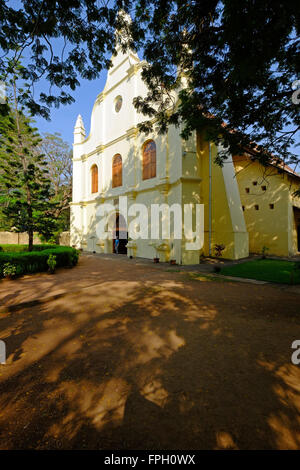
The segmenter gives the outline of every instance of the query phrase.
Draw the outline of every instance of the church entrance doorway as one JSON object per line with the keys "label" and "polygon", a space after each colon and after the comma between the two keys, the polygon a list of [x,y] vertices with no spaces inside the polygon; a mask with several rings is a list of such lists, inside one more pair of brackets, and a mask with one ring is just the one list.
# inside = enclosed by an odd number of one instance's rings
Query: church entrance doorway
{"label": "church entrance doorway", "polygon": [[299,253],[300,251],[300,209],[296,207],[294,207],[294,215],[296,234],[297,238],[296,242],[296,246]]}
{"label": "church entrance doorway", "polygon": [[124,218],[121,214],[117,213],[116,216],[115,226],[113,232],[113,253],[117,253],[116,252],[115,240],[118,238],[119,240],[118,254],[127,254],[127,248],[126,246],[128,242],[128,235],[126,222]]}

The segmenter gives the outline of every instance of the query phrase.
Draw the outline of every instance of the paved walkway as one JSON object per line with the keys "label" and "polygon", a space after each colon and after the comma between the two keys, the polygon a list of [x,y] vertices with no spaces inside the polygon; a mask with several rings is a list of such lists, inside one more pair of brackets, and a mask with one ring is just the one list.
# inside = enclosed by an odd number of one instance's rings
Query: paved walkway
{"label": "paved walkway", "polygon": [[[60,270],[54,275],[42,274],[0,283],[0,301],[7,306],[20,305],[0,313],[0,337],[7,345],[7,364],[0,367],[0,449],[54,449],[58,448],[135,449],[300,449],[300,367],[291,363],[291,343],[300,337],[299,296],[269,284],[261,285],[232,282],[215,282],[207,279],[195,280],[186,272],[164,265],[157,266],[146,261],[113,256],[83,255],[77,268]],[[20,302],[44,299],[48,297],[48,301],[21,307]]]}

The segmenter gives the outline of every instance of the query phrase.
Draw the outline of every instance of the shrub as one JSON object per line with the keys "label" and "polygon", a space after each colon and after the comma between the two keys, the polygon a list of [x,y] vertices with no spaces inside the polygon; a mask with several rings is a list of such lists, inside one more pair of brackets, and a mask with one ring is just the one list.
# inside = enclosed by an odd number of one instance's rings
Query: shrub
{"label": "shrub", "polygon": [[47,249],[43,249],[39,251],[25,252],[0,252],[0,277],[3,277],[4,264],[8,263],[16,265],[16,275],[19,275],[44,271],[48,271],[48,266],[47,262],[50,255],[54,255],[56,258],[56,267],[71,267],[77,265],[79,253],[76,249],[69,247],[56,246],[55,248],[49,248],[48,244]]}
{"label": "shrub", "polygon": [[57,262],[56,264],[56,256],[52,254],[48,256],[47,263],[51,272],[54,272]]}
{"label": "shrub", "polygon": [[10,277],[8,276],[14,277],[16,275],[17,269],[15,265],[10,263],[5,263],[3,266],[3,276],[6,277]]}
{"label": "shrub", "polygon": [[[5,252],[27,252],[28,250],[28,245],[10,244],[3,244],[1,245],[0,246],[0,252],[4,251]],[[48,249],[54,249],[58,247],[60,245],[42,244],[40,245],[34,245],[33,250],[34,251],[42,251]]]}
{"label": "shrub", "polygon": [[262,258],[265,259],[266,259],[267,251],[269,251],[269,248],[267,246],[263,246],[262,251]]}

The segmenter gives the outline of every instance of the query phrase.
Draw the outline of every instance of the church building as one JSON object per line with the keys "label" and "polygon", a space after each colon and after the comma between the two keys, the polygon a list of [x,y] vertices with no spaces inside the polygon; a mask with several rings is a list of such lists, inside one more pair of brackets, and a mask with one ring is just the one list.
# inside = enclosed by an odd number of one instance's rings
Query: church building
{"label": "church building", "polygon": [[[142,62],[134,52],[123,54],[120,47],[107,76],[106,85],[95,101],[91,117],[90,133],[87,137],[82,119],[78,116],[74,130],[73,163],[73,195],[71,205],[71,244],[86,251],[101,253],[115,253],[115,240],[121,233],[127,233],[126,221],[119,213],[119,196],[127,196],[128,208],[132,204],[144,204],[150,210],[151,204],[180,204],[182,208],[186,204],[204,204],[204,246],[200,249],[186,250],[189,235],[183,232],[182,239],[174,238],[174,221],[170,220],[170,239],[120,239],[119,252],[131,256],[151,259],[157,257],[162,261],[174,260],[179,264],[199,264],[201,256],[215,256],[215,244],[224,245],[222,257],[229,259],[245,258],[251,253],[261,253],[264,248],[270,254],[284,256],[296,255],[300,250],[300,199],[293,196],[300,183],[300,176],[285,166],[281,174],[272,165],[264,167],[255,161],[249,153],[242,156],[230,156],[222,168],[213,162],[219,149],[215,145],[204,140],[202,135],[195,132],[187,142],[180,137],[180,129],[171,125],[165,135],[156,134],[146,135],[138,131],[138,124],[147,119],[133,107],[133,97],[145,96],[147,92],[146,86],[141,77]],[[96,228],[96,213],[100,205],[108,203],[113,206],[117,215],[110,239],[99,239]]]}

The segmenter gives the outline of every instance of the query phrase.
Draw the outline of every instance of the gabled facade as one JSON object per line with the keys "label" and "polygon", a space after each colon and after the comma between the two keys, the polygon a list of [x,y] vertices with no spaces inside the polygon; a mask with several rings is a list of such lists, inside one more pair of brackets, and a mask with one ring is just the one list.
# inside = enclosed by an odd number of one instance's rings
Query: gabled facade
{"label": "gabled facade", "polygon": [[[157,256],[163,261],[173,259],[180,264],[198,264],[201,255],[214,254],[214,244],[225,244],[223,257],[231,259],[247,258],[249,251],[261,251],[263,245],[270,247],[270,253],[288,255],[296,253],[298,248],[297,234],[298,224],[291,198],[291,190],[275,182],[277,198],[286,197],[287,206],[276,204],[276,210],[290,215],[281,218],[283,226],[280,232],[275,222],[272,229],[270,207],[264,206],[259,214],[250,215],[244,190],[245,178],[249,178],[246,172],[237,172],[242,160],[230,157],[222,168],[213,163],[218,151],[214,144],[210,144],[195,133],[187,142],[180,138],[180,128],[170,126],[166,135],[151,134],[147,136],[139,132],[136,126],[146,118],[137,112],[132,103],[134,96],[146,96],[147,90],[141,76],[142,63],[135,53],[123,54],[119,48],[108,75],[104,91],[98,95],[92,111],[90,133],[86,138],[83,121],[79,115],[74,130],[73,171],[73,197],[71,205],[71,244],[91,252],[114,253],[114,239],[100,239],[96,231],[96,211],[102,204],[110,203],[118,213],[119,196],[128,196],[128,209],[133,204],[145,204],[150,211],[151,204],[181,204],[204,204],[204,244],[201,250],[186,250],[189,234],[183,233],[182,239],[174,239],[174,221],[170,220],[170,239],[151,239],[150,234],[148,239],[126,240],[121,243],[121,251],[131,256],[150,258]],[[121,230],[128,230],[119,218],[112,238]],[[252,170],[251,179],[259,178],[254,175],[261,171],[258,163]],[[263,225],[261,221],[265,216],[269,227],[262,238]],[[274,243],[274,237],[280,237],[280,242]]]}

